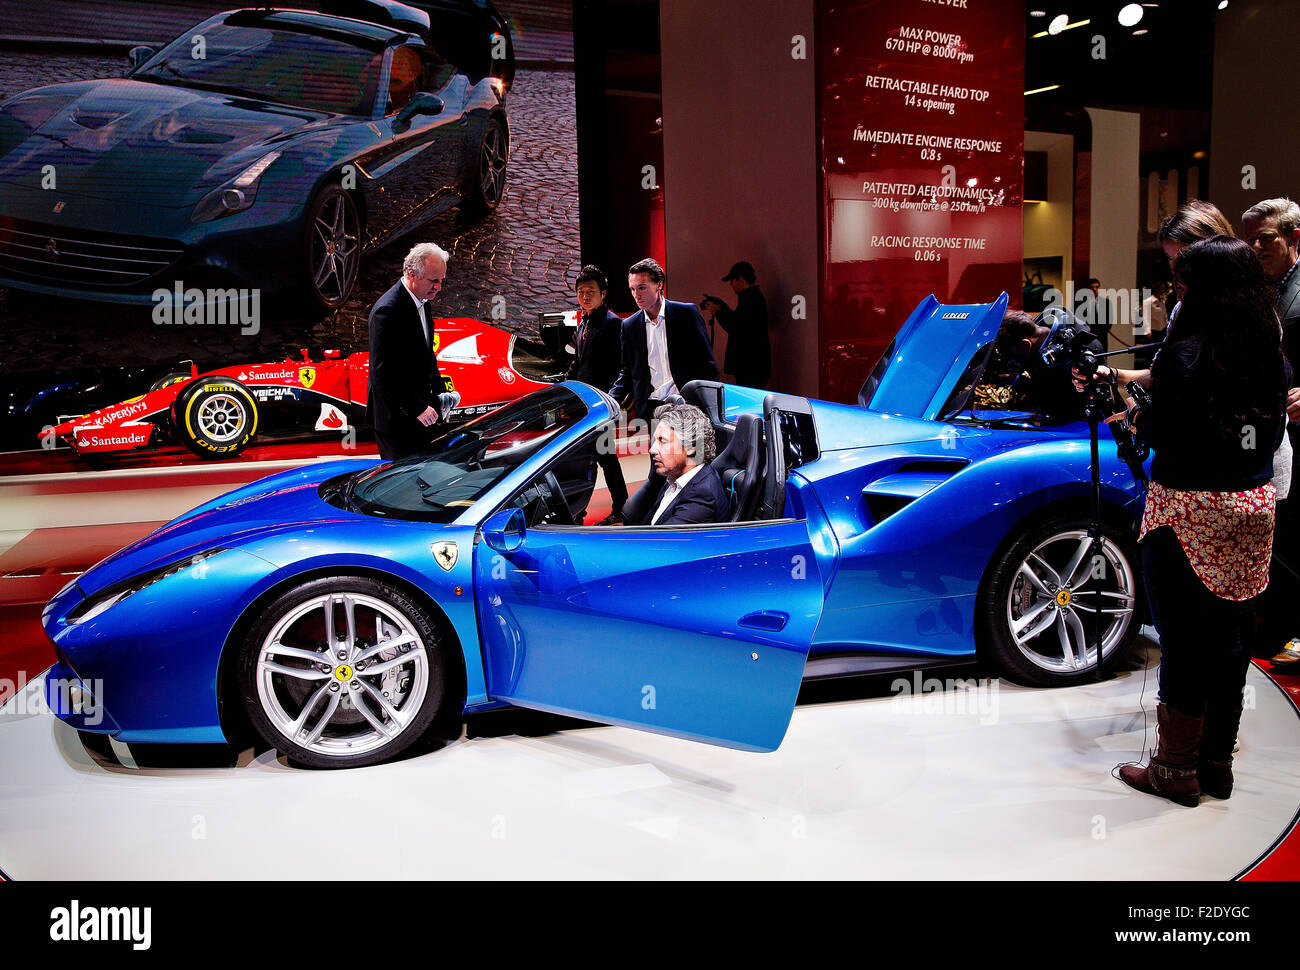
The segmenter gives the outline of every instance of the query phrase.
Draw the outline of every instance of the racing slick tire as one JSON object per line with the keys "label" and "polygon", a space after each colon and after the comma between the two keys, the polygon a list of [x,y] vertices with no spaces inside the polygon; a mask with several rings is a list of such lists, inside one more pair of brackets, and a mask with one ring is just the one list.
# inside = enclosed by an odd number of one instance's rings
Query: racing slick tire
{"label": "racing slick tire", "polygon": [[244,450],[257,434],[258,413],[255,399],[246,386],[233,379],[221,377],[207,377],[194,380],[179,394],[172,406],[170,414],[173,434],[194,453],[204,458],[226,458],[235,456]]}
{"label": "racing slick tire", "polygon": [[976,616],[982,649],[1011,680],[1031,686],[1065,686],[1093,680],[1097,675],[1093,621],[1097,604],[1101,606],[1102,672],[1114,667],[1129,649],[1143,622],[1143,595],[1140,559],[1132,530],[1103,519],[1103,546],[1098,562],[1090,562],[1089,516],[1060,514],[1025,522],[1012,541],[995,556],[984,583]]}
{"label": "racing slick tire", "polygon": [[392,760],[429,735],[448,692],[444,641],[428,611],[403,590],[373,577],[342,576],[313,579],[286,591],[263,609],[238,646],[236,674],[240,699],[248,721],[263,741],[297,765],[316,768],[359,767]]}
{"label": "racing slick tire", "polygon": [[187,371],[175,371],[166,374],[153,381],[149,388],[149,392],[157,391],[163,388],[189,381],[192,375]]}

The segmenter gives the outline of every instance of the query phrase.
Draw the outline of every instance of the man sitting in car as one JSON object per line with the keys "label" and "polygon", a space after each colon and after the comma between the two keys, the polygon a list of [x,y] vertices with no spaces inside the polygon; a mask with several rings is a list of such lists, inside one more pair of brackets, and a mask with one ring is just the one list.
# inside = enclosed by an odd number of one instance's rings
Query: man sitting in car
{"label": "man sitting in car", "polygon": [[650,450],[652,468],[650,476],[624,506],[622,522],[626,525],[661,525],[720,522],[728,518],[729,502],[717,472],[709,465],[716,453],[714,430],[708,417],[696,406],[681,404],[663,405],[654,412],[656,422]]}

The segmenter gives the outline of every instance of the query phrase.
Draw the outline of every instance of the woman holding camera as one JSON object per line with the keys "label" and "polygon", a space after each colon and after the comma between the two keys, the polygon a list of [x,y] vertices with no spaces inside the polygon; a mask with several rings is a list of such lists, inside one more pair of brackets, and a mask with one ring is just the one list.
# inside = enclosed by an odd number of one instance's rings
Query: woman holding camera
{"label": "woman holding camera", "polygon": [[1122,766],[1119,777],[1131,787],[1193,807],[1201,792],[1227,799],[1233,786],[1232,761],[1254,631],[1254,598],[1267,586],[1274,522],[1273,454],[1284,431],[1288,378],[1273,290],[1251,248],[1239,240],[1217,235],[1185,247],[1175,258],[1175,279],[1185,292],[1177,321],[1152,368],[1149,406],[1131,409],[1130,419],[1153,449],[1151,480],[1140,535],[1147,592],[1162,651],[1159,675],[1158,745],[1148,765]]}

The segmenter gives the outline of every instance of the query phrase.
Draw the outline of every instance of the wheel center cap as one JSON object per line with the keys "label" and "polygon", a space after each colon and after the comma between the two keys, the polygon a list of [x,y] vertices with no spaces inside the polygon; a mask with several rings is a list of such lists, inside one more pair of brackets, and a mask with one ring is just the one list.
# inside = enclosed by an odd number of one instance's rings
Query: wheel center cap
{"label": "wheel center cap", "polygon": [[1056,601],[1059,606],[1067,606],[1071,601],[1071,595],[1069,589],[1061,589],[1056,596]]}
{"label": "wheel center cap", "polygon": [[354,675],[353,669],[350,665],[342,664],[334,669],[334,677],[341,682],[348,682]]}

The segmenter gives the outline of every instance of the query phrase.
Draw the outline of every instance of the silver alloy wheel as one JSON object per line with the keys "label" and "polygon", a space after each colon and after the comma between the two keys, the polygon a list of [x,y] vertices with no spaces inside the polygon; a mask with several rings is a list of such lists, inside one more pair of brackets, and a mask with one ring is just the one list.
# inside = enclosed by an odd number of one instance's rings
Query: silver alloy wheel
{"label": "silver alloy wheel", "polygon": [[[372,751],[398,738],[418,715],[430,685],[427,649],[409,616],[391,604],[366,594],[328,593],[308,599],[281,616],[261,643],[256,661],[258,698],[263,711],[277,731],[297,745],[316,754],[331,757],[355,756]],[[286,637],[306,645],[289,645],[283,642]]]}
{"label": "silver alloy wheel", "polygon": [[359,225],[355,211],[345,193],[340,191],[323,206],[314,223],[311,262],[313,283],[322,300],[331,305],[340,304],[351,290],[356,277],[360,252],[359,239]]}
{"label": "silver alloy wheel", "polygon": [[485,134],[480,161],[481,189],[484,201],[489,206],[495,206],[500,200],[504,191],[508,155],[504,133],[498,124],[492,123]]}
{"label": "silver alloy wheel", "polygon": [[217,393],[206,398],[199,407],[197,418],[199,427],[203,434],[214,442],[223,443],[230,441],[240,436],[246,427],[248,418],[245,404],[235,396],[225,393]]}
{"label": "silver alloy wheel", "polygon": [[1099,608],[1101,614],[1102,656],[1107,658],[1123,639],[1134,617],[1135,585],[1133,570],[1119,545],[1103,536],[1101,554],[1103,562],[1095,565],[1089,558],[1091,540],[1086,531],[1077,529],[1056,533],[1037,545],[1020,564],[1007,596],[1006,619],[1011,637],[1023,656],[1035,665],[1053,673],[1076,674],[1093,667],[1097,661],[1092,624]]}

